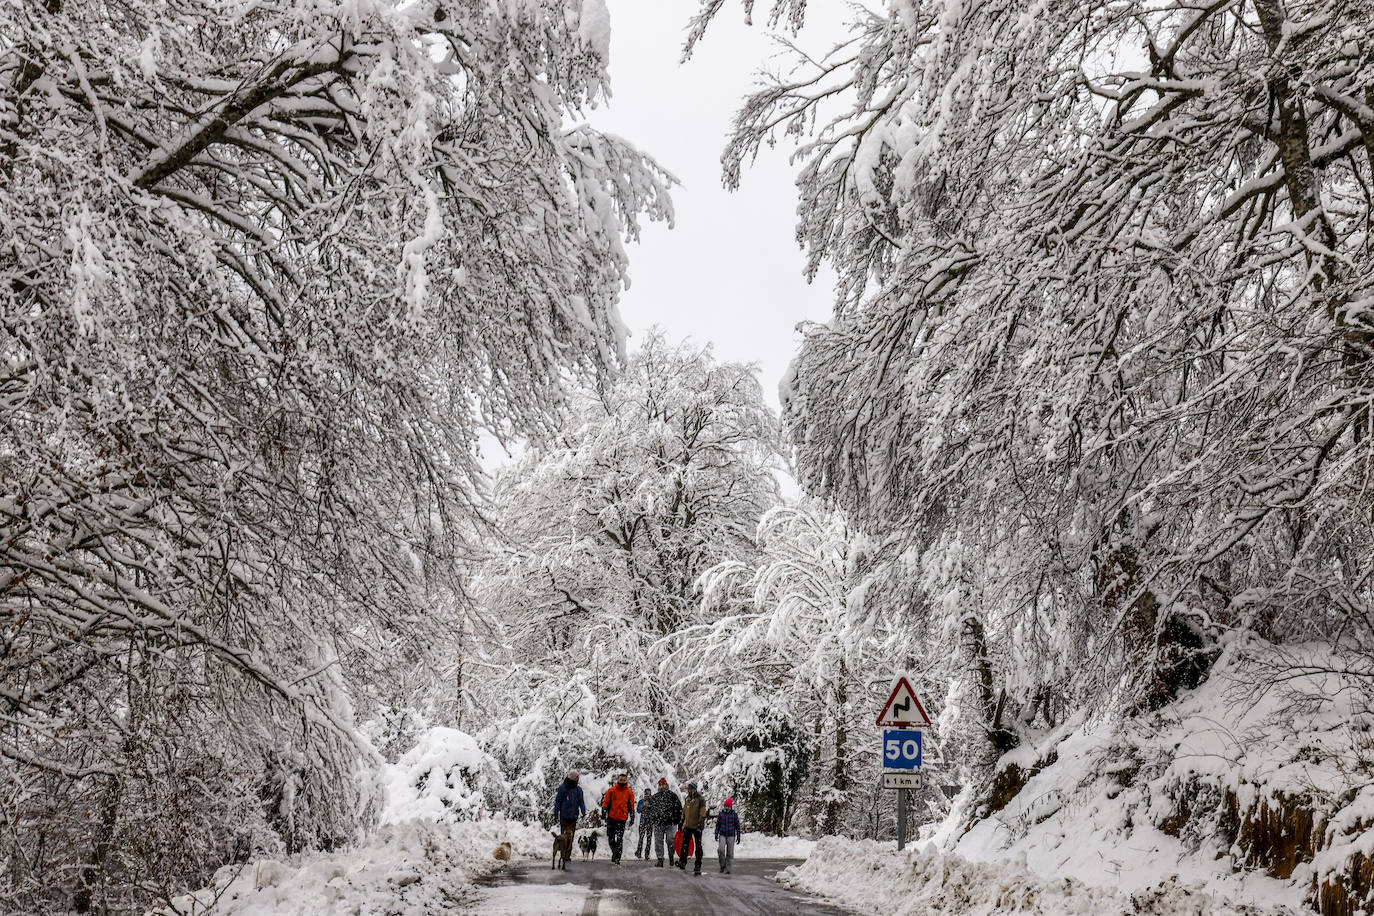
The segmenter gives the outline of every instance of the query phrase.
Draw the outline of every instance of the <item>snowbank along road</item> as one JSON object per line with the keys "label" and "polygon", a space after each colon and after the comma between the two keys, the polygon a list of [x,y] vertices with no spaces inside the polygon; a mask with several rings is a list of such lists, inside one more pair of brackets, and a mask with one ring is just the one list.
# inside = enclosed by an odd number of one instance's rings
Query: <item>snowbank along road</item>
{"label": "snowbank along road", "polygon": [[467,911],[477,916],[526,916],[530,914],[554,914],[572,916],[684,916],[754,916],[761,913],[771,916],[841,916],[845,911],[827,905],[814,898],[781,887],[770,878],[780,870],[799,861],[794,859],[735,859],[732,875],[719,874],[716,863],[708,857],[700,878],[673,868],[659,868],[632,859],[619,867],[611,866],[608,859],[571,861],[567,871],[556,871],[527,861],[493,879]]}

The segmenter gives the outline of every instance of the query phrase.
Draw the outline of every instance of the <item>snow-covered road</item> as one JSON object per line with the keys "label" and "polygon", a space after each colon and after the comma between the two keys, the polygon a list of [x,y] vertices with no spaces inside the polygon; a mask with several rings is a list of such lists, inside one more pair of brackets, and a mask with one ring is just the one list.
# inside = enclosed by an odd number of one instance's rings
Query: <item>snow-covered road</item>
{"label": "snow-covered road", "polygon": [[526,916],[533,913],[572,916],[742,916],[766,913],[775,916],[840,916],[844,912],[777,884],[770,877],[782,868],[798,863],[795,859],[736,859],[732,875],[721,875],[713,858],[706,858],[702,877],[632,859],[614,868],[604,856],[596,861],[573,860],[566,871],[553,871],[545,864],[526,862],[499,876],[472,905],[473,916]]}

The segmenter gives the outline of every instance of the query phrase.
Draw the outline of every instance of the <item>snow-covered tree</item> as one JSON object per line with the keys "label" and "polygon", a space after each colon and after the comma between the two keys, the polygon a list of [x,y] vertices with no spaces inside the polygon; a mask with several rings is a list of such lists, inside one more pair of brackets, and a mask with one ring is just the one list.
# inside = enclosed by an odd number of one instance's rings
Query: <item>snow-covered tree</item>
{"label": "snow-covered tree", "polygon": [[[639,214],[667,218],[669,177],[624,142],[574,123],[603,93],[609,28],[602,0],[349,4],[50,0],[0,8],[0,671],[8,892],[21,910],[63,894],[74,909],[137,907],[127,888],[176,885],[263,842],[264,818],[288,848],[343,842],[369,814],[354,768],[373,752],[353,738],[348,687],[424,655],[426,609],[454,600],[472,514],[478,426],[506,435],[549,429],[566,381],[615,364],[623,335],[615,305]],[[144,840],[172,854],[140,855]]]}
{"label": "snow-covered tree", "polygon": [[607,707],[597,695],[601,685],[587,672],[568,673],[564,668],[544,672],[531,666],[523,670],[526,684],[512,686],[507,695],[507,711],[482,731],[483,742],[498,762],[511,787],[508,812],[517,817],[548,824],[553,822],[552,802],[558,785],[569,770],[578,770],[588,810],[595,822],[597,803],[605,787],[619,772],[627,772],[638,796],[644,783],[654,784],[664,776],[675,782],[669,760],[648,742],[649,736],[644,730],[627,726],[622,710]]}
{"label": "snow-covered tree", "polygon": [[786,697],[765,688],[762,694],[755,682],[735,683],[724,681],[730,688],[722,692],[723,707],[710,733],[718,762],[705,776],[707,787],[720,795],[732,795],[738,800],[748,829],[783,836],[792,828],[800,791],[809,774],[812,752],[812,741],[805,728],[786,705]]}
{"label": "snow-covered tree", "polygon": [[[827,259],[841,276],[834,320],[808,328],[784,407],[807,488],[836,500],[862,528],[900,534],[925,558],[930,587],[951,598],[944,610],[979,624],[969,635],[974,669],[988,661],[1021,717],[1043,715],[1070,693],[1130,710],[1153,707],[1206,674],[1211,626],[1238,625],[1285,638],[1315,635],[1371,646],[1371,417],[1374,272],[1370,266],[1374,137],[1374,7],[1368,2],[1244,0],[1098,4],[1004,0],[974,7],[954,0],[891,0],[878,10],[858,10],[851,36],[827,57],[797,57],[793,72],[774,75],[740,110],[725,159],[728,184],[762,145],[789,134],[800,142],[800,235],[814,267]],[[978,569],[976,618],[938,572]],[[799,24],[806,3],[777,0],[773,20]],[[706,0],[693,41],[726,3]]]}
{"label": "snow-covered tree", "polygon": [[[905,673],[914,654],[913,634],[892,624],[906,616],[901,607],[908,593],[885,579],[894,567],[872,540],[811,500],[773,508],[761,519],[757,535],[760,555],[751,562],[726,562],[708,571],[703,578],[707,604],[718,610],[710,624],[694,635],[691,647],[708,682],[742,682],[779,703],[808,728],[810,782],[802,806],[807,824],[823,834],[872,832],[876,825],[865,822],[880,765],[878,737],[870,722],[895,672]],[[718,696],[732,707],[738,703],[727,695]]]}
{"label": "snow-covered tree", "polygon": [[683,688],[695,678],[680,650],[678,634],[701,619],[698,577],[718,562],[752,557],[754,529],[761,515],[777,498],[778,428],[751,366],[715,362],[708,349],[668,343],[660,334],[651,334],[614,383],[578,398],[563,431],[504,472],[495,489],[496,525],[505,540],[473,586],[484,608],[503,625],[513,647],[513,677],[528,663],[548,671],[583,672],[606,713],[637,729],[665,754],[678,753],[679,726],[695,712],[681,707]]}

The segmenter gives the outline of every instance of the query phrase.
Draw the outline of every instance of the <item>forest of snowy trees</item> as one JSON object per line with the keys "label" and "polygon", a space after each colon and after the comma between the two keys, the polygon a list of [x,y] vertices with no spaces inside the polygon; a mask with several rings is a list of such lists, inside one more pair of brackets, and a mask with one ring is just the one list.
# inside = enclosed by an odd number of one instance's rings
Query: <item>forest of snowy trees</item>
{"label": "forest of snowy trees", "polygon": [[[345,846],[369,834],[383,805],[376,774],[438,725],[473,735],[485,756],[480,810],[539,820],[565,770],[696,780],[739,797],[751,831],[890,839],[894,829],[872,721],[894,673],[909,673],[938,720],[914,821],[965,832],[1052,760],[1023,756],[1075,721],[1140,722],[1206,682],[1225,652],[1262,644],[1245,676],[1257,687],[1321,671],[1362,722],[1374,706],[1374,4],[1367,0],[990,0],[872,0],[815,54],[789,40],[735,117],[722,162],[732,188],[769,145],[794,146],[800,239],[812,277],[827,264],[838,278],[833,319],[807,327],[774,412],[757,369],[622,319],[618,306],[642,220],[672,221],[675,177],[627,141],[590,126],[589,110],[607,100],[608,13],[602,0],[460,0],[371,3],[47,0],[0,5],[0,912],[135,912],[203,884],[225,863]],[[704,56],[717,18],[754,14],[787,37],[806,25],[808,0],[702,0],[683,50]],[[1335,825],[1367,787],[1374,751],[1363,742],[1348,785],[1313,784],[1300,803]],[[480,450],[484,436],[510,450],[498,464]]]}

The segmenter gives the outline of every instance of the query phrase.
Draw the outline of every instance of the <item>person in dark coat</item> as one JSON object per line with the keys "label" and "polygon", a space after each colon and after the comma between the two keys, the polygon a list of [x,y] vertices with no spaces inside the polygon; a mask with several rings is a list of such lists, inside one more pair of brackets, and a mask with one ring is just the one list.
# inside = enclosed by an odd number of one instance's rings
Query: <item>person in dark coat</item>
{"label": "person in dark coat", "polygon": [[742,839],[742,826],[739,818],[733,807],[733,799],[727,798],[723,803],[723,807],[716,819],[714,835],[716,840],[720,871],[727,874],[731,873],[736,843]]}
{"label": "person in dark coat", "polygon": [[579,774],[574,770],[568,772],[563,782],[557,790],[554,806],[554,813],[559,822],[562,833],[573,831],[578,818],[586,814],[586,809],[583,792],[578,784]]}
{"label": "person in dark coat", "polygon": [[680,799],[668,786],[666,778],[659,778],[657,792],[652,798],[648,806],[649,815],[653,822],[653,841],[657,867],[664,867],[664,848],[666,844],[668,865],[673,865],[675,856],[673,838],[680,823],[682,805]]}

